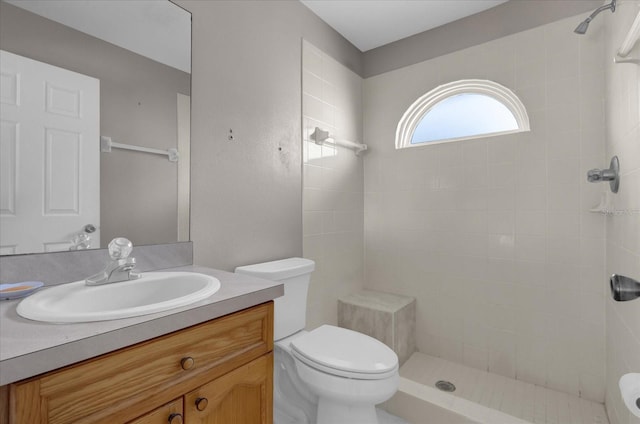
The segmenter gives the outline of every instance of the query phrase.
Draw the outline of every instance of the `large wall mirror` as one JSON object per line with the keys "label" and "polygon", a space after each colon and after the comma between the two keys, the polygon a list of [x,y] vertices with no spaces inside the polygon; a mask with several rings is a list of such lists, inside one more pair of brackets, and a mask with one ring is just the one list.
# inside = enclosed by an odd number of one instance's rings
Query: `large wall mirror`
{"label": "large wall mirror", "polygon": [[189,174],[191,27],[191,14],[168,0],[0,0],[1,99],[0,188],[0,255],[4,255],[102,248],[114,237],[126,236],[136,245],[158,244],[189,240]]}

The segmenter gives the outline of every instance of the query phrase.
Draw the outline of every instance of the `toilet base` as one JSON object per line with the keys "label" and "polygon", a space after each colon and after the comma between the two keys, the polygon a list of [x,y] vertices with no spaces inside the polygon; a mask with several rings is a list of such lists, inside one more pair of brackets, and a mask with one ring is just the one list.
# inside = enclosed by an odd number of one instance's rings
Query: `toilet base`
{"label": "toilet base", "polygon": [[325,399],[319,397],[317,415],[317,424],[378,424],[377,413],[376,415],[375,405],[367,404],[359,404],[351,405],[339,403]]}

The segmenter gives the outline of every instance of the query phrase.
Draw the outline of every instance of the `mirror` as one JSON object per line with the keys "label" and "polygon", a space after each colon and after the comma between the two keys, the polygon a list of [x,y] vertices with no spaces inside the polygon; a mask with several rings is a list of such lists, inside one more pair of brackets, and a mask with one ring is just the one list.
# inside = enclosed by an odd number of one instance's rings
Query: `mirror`
{"label": "mirror", "polygon": [[[191,14],[168,0],[130,0],[125,2],[105,0],[0,0],[0,42],[2,73],[1,99],[2,127],[0,158],[0,255],[73,250],[104,247],[116,236],[128,237],[135,245],[158,244],[189,240],[189,160],[191,29]],[[166,153],[176,148],[179,158],[173,162]],[[141,147],[145,151],[131,150],[127,146]],[[34,97],[34,109],[27,107]]]}

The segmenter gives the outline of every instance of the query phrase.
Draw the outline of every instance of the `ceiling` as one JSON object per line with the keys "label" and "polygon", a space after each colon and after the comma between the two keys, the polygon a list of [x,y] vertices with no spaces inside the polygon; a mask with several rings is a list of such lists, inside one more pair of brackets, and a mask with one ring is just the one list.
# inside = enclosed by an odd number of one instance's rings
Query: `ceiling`
{"label": "ceiling", "polygon": [[190,73],[191,55],[191,14],[185,10],[166,0],[131,0],[123,1],[101,0],[82,1],[74,0],[5,0],[9,3],[77,30],[183,71]]}
{"label": "ceiling", "polygon": [[299,0],[307,7],[363,52],[486,10],[506,2],[508,0]]}
{"label": "ceiling", "polygon": [[[101,0],[80,1],[76,0],[5,0],[10,3],[88,34],[186,72],[190,72],[190,14],[167,0],[131,0],[123,1]],[[489,9],[503,3],[508,0],[299,0],[306,6],[363,52]]]}

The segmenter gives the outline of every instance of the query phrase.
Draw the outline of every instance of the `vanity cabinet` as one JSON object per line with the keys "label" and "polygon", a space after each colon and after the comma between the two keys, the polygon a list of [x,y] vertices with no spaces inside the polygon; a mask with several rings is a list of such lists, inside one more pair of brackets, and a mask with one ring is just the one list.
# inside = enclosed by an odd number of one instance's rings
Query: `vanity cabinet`
{"label": "vanity cabinet", "polygon": [[9,423],[14,424],[85,424],[89,423],[182,424],[208,423],[241,424],[272,423],[273,350],[273,303],[269,302],[111,353],[33,378],[9,385]]}

